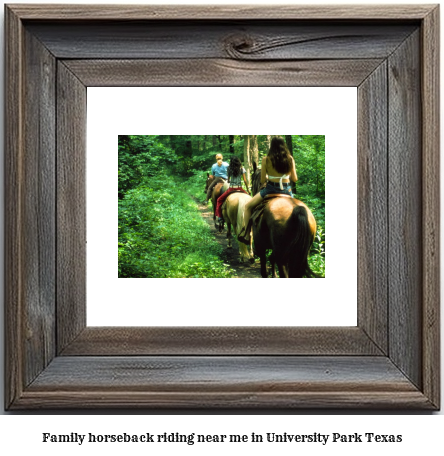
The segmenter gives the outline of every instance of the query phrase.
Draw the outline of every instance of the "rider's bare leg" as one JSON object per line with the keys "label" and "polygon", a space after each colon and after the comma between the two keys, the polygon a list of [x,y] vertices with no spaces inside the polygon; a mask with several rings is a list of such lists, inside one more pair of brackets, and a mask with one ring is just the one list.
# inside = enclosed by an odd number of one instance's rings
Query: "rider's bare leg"
{"label": "rider's bare leg", "polygon": [[242,231],[239,233],[239,237],[241,237],[246,241],[248,242],[250,238],[250,233],[246,233],[246,229],[251,216],[251,214],[253,210],[263,199],[259,192],[246,204],[244,214],[244,219]]}

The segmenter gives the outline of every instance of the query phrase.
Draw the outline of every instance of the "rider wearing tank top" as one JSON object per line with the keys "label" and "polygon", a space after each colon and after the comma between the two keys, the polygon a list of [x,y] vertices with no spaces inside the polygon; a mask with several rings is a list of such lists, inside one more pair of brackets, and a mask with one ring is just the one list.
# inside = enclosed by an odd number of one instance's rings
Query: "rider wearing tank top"
{"label": "rider wearing tank top", "polygon": [[261,185],[267,181],[267,176],[269,181],[275,182],[279,182],[282,177],[282,183],[289,183],[291,179],[291,181],[295,182],[298,180],[295,167],[294,159],[291,157],[292,164],[290,172],[286,175],[278,172],[274,169],[270,160],[264,157],[262,161],[261,176]]}
{"label": "rider wearing tank top", "polygon": [[[263,158],[261,168],[261,185],[268,181],[267,186],[259,191],[247,204],[245,208],[244,219],[244,226],[242,232],[239,233],[238,240],[248,244],[250,234],[246,230],[253,209],[264,199],[267,194],[282,193],[292,196],[291,187],[291,181],[295,182],[298,180],[296,172],[295,163],[293,158],[286,147],[285,142],[281,137],[274,137],[272,141],[268,155]],[[274,168],[270,155],[273,147],[282,150],[285,156],[290,169],[285,173],[279,172]]]}

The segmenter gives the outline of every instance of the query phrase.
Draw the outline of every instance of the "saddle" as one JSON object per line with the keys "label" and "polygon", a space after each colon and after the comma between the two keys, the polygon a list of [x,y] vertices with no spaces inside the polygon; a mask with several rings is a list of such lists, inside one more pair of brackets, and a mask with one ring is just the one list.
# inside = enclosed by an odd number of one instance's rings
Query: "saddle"
{"label": "saddle", "polygon": [[253,209],[250,219],[248,223],[246,232],[249,232],[253,225],[253,222],[256,226],[258,224],[269,201],[277,197],[292,198],[290,195],[279,193],[274,194],[270,194],[266,195],[262,201]]}
{"label": "saddle", "polygon": [[226,180],[223,185],[221,187],[218,194],[216,196],[216,200],[229,188],[229,184]]}
{"label": "saddle", "polygon": [[[228,191],[229,185],[227,181],[221,189],[220,193],[218,197],[222,195],[227,189]],[[227,199],[229,198],[226,198],[221,207],[222,211],[223,210],[227,203]],[[238,189],[240,190],[236,190],[232,192],[231,192],[229,196],[232,194],[242,192],[242,190]]]}

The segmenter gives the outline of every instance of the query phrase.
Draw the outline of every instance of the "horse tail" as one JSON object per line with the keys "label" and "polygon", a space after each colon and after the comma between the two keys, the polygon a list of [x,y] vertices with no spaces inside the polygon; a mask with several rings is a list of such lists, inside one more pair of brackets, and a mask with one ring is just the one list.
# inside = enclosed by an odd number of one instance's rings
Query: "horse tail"
{"label": "horse tail", "polygon": [[248,199],[241,196],[242,194],[241,192],[239,195],[238,202],[237,221],[236,225],[237,229],[237,235],[242,230],[244,223],[244,217],[245,207]]}
{"label": "horse tail", "polygon": [[313,242],[314,236],[309,223],[309,217],[306,207],[297,205],[293,210],[287,224],[287,233],[291,234],[291,241],[287,245],[289,272],[289,278],[316,277],[318,277],[311,269],[308,263],[308,256]]}

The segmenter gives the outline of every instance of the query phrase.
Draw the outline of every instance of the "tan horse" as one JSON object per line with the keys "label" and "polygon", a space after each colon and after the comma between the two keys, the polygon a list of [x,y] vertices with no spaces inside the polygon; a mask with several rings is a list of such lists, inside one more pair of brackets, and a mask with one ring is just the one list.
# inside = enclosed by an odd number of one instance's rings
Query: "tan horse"
{"label": "tan horse", "polygon": [[[228,233],[227,231],[228,248],[232,248],[231,230],[232,226],[236,236],[239,234],[243,227],[245,206],[252,198],[247,194],[241,192],[231,193],[227,198],[222,207],[223,218],[227,224]],[[252,245],[253,237],[251,234],[250,241],[250,245],[248,246],[238,241],[240,253],[240,261],[243,262],[249,261],[250,263],[254,263],[254,257]]]}

